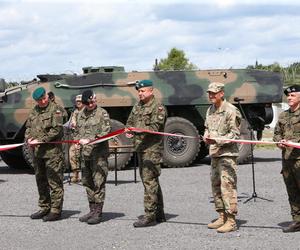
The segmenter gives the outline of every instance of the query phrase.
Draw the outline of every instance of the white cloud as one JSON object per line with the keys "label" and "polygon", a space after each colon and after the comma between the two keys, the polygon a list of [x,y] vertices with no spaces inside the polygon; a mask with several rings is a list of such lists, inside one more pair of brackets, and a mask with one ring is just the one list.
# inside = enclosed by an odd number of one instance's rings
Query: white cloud
{"label": "white cloud", "polygon": [[291,5],[292,1],[274,1],[269,5],[263,0],[254,4],[244,0],[242,6],[238,1],[228,0],[223,2],[223,7],[215,8],[221,1],[187,1],[183,5],[181,1],[169,1],[158,4],[154,1],[105,1],[100,3],[91,1],[68,1],[64,0],[59,2],[21,0],[10,3],[0,2],[0,76],[9,79],[29,79],[40,73],[60,73],[68,70],[80,72],[82,66],[119,65],[124,65],[127,70],[147,70],[152,68],[155,58],[162,59],[173,46],[185,51],[190,60],[201,68],[244,67],[254,63],[256,59],[265,64],[276,62],[283,64],[288,64],[298,60],[300,44],[300,32],[298,28],[300,5]]}

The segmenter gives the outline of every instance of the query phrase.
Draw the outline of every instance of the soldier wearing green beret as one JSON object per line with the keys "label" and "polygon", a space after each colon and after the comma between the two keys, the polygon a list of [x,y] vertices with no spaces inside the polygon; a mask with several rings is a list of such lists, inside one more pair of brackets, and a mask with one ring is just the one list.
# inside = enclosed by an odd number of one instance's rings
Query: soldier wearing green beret
{"label": "soldier wearing green beret", "polygon": [[60,219],[63,203],[63,197],[64,193],[63,184],[63,166],[64,158],[61,144],[49,144],[46,142],[58,141],[63,138],[63,115],[59,107],[54,103],[49,101],[48,96],[44,88],[40,87],[33,92],[32,96],[37,104],[31,112],[26,123],[25,140],[31,147],[33,151],[33,163],[39,196],[39,200],[38,204],[41,209],[31,215],[31,219],[43,219],[43,221],[54,221]]}
{"label": "soldier wearing green beret", "polygon": [[[213,222],[208,224],[208,228],[213,229],[217,229],[217,232],[224,233],[237,230],[237,226],[235,218],[237,211],[237,173],[236,175],[237,165],[238,148],[237,143],[229,142],[221,139],[238,139],[240,134],[241,115],[238,109],[233,105],[225,100],[224,95],[224,83],[214,82],[208,85],[208,97],[212,104],[208,109],[206,114],[204,140],[209,146],[209,152],[211,159],[211,179],[212,191],[216,210],[219,214],[219,218]],[[211,139],[213,138],[221,138],[219,139]]]}
{"label": "soldier wearing green beret", "polygon": [[[133,137],[134,145],[138,155],[139,167],[140,176],[144,186],[144,205],[145,215],[139,217],[138,221],[134,223],[134,227],[144,227],[154,225],[158,222],[162,222],[166,221],[164,210],[162,191],[159,182],[159,178],[161,171],[160,166],[162,162],[163,142],[163,137],[159,135],[155,135],[147,133],[136,133]],[[137,81],[136,88],[138,92],[139,100],[134,106],[131,112],[126,125],[128,127],[135,127],[147,130],[163,132],[166,120],[167,113],[165,108],[155,97],[153,93],[153,84],[151,80]],[[128,137],[132,137],[132,134],[127,134]]]}
{"label": "soldier wearing green beret", "polygon": [[288,227],[282,229],[284,233],[300,231],[300,149],[295,148],[286,146],[285,143],[287,141],[300,142],[300,85],[292,85],[284,90],[285,95],[287,96],[287,101],[290,108],[280,114],[276,125],[274,131],[273,141],[280,142],[276,145],[282,150],[282,171],[281,171],[286,187],[290,205],[291,213],[293,221]]}

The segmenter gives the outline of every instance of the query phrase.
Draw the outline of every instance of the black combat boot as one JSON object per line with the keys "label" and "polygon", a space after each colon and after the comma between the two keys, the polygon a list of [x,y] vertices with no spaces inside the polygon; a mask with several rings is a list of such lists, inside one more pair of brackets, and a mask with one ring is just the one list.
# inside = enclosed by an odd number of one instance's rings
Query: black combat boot
{"label": "black combat boot", "polygon": [[89,213],[86,214],[79,218],[79,221],[82,222],[87,222],[89,218],[91,218],[93,214],[95,206],[95,203],[91,203],[90,201],[89,206],[90,210]]}
{"label": "black combat boot", "polygon": [[133,226],[137,228],[140,227],[144,227],[153,226],[157,224],[157,221],[155,219],[144,216],[139,216],[139,217],[138,221],[134,222],[133,225]]}
{"label": "black combat boot", "polygon": [[293,223],[288,226],[289,227],[283,228],[283,232],[286,233],[295,232],[300,231],[300,222],[293,222]]}
{"label": "black combat boot", "polygon": [[30,215],[30,218],[33,219],[41,219],[50,212],[47,210],[40,210]]}
{"label": "black combat boot", "polygon": [[45,216],[42,218],[44,222],[51,221],[56,221],[60,219],[61,219],[61,213],[53,213],[51,212],[49,213]]}
{"label": "black combat boot", "polygon": [[87,223],[91,225],[97,224],[101,222],[102,220],[102,216],[103,202],[101,203],[96,203],[94,209],[92,216],[87,220]]}

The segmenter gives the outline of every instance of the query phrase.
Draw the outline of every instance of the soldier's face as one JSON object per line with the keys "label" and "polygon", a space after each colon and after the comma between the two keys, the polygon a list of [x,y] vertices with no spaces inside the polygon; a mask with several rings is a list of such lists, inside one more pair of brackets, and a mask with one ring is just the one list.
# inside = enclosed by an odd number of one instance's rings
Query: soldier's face
{"label": "soldier's face", "polygon": [[140,88],[138,91],[138,94],[140,101],[144,102],[142,103],[147,103],[151,98],[153,94],[153,88],[151,87],[142,87],[144,88]]}
{"label": "soldier's face", "polygon": [[221,91],[216,93],[212,92],[208,92],[208,97],[211,103],[217,105],[217,106],[222,102],[224,95],[224,91]]}
{"label": "soldier's face", "polygon": [[38,106],[42,108],[47,106],[49,102],[49,100],[48,95],[45,94],[45,95],[36,101],[38,105]]}
{"label": "soldier's face", "polygon": [[88,102],[90,103],[86,105],[85,105],[87,110],[92,110],[96,108],[97,104],[96,98],[94,98]]}
{"label": "soldier's face", "polygon": [[83,105],[81,101],[76,101],[76,106],[80,111],[82,109]]}
{"label": "soldier's face", "polygon": [[294,110],[299,108],[300,104],[300,92],[291,92],[293,93],[288,93],[287,97],[288,105]]}

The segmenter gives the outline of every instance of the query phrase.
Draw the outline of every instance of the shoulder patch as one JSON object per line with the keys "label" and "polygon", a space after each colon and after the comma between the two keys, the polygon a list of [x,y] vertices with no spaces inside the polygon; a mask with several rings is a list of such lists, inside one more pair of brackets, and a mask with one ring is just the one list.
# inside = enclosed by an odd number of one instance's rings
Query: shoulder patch
{"label": "shoulder patch", "polygon": [[164,111],[164,109],[161,105],[160,107],[159,105],[158,110],[160,112]]}

